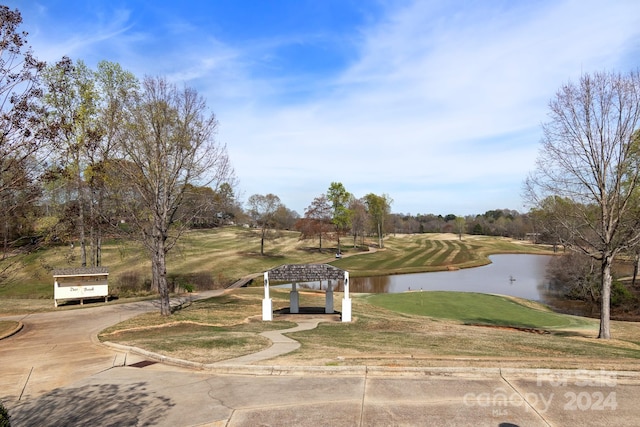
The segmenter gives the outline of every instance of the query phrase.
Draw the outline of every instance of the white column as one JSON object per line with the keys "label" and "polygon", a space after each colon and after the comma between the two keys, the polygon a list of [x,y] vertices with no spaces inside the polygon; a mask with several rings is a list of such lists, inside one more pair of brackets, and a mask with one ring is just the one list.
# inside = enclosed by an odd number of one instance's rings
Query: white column
{"label": "white column", "polygon": [[294,314],[298,314],[299,312],[299,293],[297,290],[297,283],[292,283],[292,289],[290,293],[290,313]]}
{"label": "white column", "polygon": [[344,297],[342,301],[342,322],[351,322],[352,316],[352,307],[351,300],[349,294],[349,275],[348,271],[345,271],[344,276]]}
{"label": "white column", "polygon": [[269,296],[269,283],[268,272],[265,272],[264,275],[264,298],[262,302],[262,321],[272,321],[273,317],[272,302],[271,298]]}
{"label": "white column", "polygon": [[325,312],[326,314],[330,314],[334,313],[334,298],[332,282],[329,280],[326,282],[328,283],[326,292],[325,303]]}

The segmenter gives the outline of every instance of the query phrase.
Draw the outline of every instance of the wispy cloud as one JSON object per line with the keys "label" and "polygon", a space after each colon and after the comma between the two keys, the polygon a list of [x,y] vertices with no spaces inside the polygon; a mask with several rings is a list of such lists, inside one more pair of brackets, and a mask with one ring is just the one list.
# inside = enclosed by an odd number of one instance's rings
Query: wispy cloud
{"label": "wispy cloud", "polygon": [[[447,10],[430,2],[417,2],[391,13],[384,22],[362,30],[360,49],[351,66],[336,76],[323,96],[293,105],[284,105],[274,111],[258,110],[251,122],[262,124],[248,134],[233,120],[222,134],[248,142],[240,147],[251,147],[250,154],[240,153],[249,183],[268,182],[279,177],[285,182],[289,172],[280,173],[279,165],[305,163],[307,173],[297,177],[289,187],[301,184],[322,192],[333,179],[350,183],[360,195],[369,192],[389,192],[395,200],[396,208],[405,211],[423,211],[424,199],[416,197],[416,188],[431,189],[457,183],[458,202],[455,197],[430,200],[431,206],[440,210],[466,209],[465,199],[476,192],[477,209],[489,209],[517,199],[522,179],[533,165],[539,137],[539,123],[545,120],[547,102],[560,85],[581,72],[621,66],[619,62],[630,37],[638,34],[638,15],[629,13],[629,4],[611,7],[581,2],[559,3],[555,1],[534,9],[528,4],[510,9],[490,8]],[[596,28],[588,22],[599,22]]]}

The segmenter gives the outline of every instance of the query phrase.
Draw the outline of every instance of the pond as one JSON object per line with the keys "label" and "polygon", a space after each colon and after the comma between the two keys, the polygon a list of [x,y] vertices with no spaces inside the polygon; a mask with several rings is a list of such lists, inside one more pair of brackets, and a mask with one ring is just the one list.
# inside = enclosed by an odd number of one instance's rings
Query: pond
{"label": "pond", "polygon": [[[550,289],[549,281],[546,277],[546,269],[553,255],[509,254],[489,256],[491,263],[485,266],[449,271],[369,277],[353,277],[350,281],[350,292],[359,293],[395,293],[409,291],[449,291],[476,292],[512,296],[540,302],[559,312],[576,315],[595,317],[599,315],[594,308],[580,301],[573,301],[560,297]],[[299,287],[313,289],[327,289],[327,281],[298,283]],[[334,290],[343,291],[342,283],[332,285]]]}
{"label": "pond", "polygon": [[[555,300],[548,289],[548,281],[546,277],[546,268],[552,256],[546,255],[509,254],[490,256],[491,263],[485,266],[449,271],[369,277],[355,277],[350,280],[350,291],[357,293],[395,293],[409,291],[431,290],[474,292],[508,295],[541,302],[552,305]],[[302,287],[317,289],[321,286],[317,281],[298,284]],[[335,290],[343,291],[341,283]],[[323,281],[322,288],[326,289],[327,283]]]}
{"label": "pond", "polygon": [[353,278],[351,282],[351,290],[355,292],[378,293],[391,293],[422,290],[440,290],[474,292],[509,295],[534,300],[540,300],[544,297],[541,292],[546,288],[546,269],[551,257],[542,255],[510,254],[508,255],[496,255],[490,256],[491,263],[484,266],[450,271],[373,277]]}

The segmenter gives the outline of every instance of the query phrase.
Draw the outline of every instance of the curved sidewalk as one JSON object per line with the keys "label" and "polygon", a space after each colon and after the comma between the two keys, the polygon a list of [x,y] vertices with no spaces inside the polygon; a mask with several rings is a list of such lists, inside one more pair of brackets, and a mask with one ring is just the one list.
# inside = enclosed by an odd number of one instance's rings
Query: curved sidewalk
{"label": "curved sidewalk", "polygon": [[[298,325],[292,328],[267,331],[258,334],[270,340],[272,344],[267,348],[257,352],[234,358],[207,364],[169,357],[139,348],[106,341],[100,344],[115,350],[134,354],[167,364],[182,367],[197,369],[205,369],[222,373],[235,372],[233,373],[244,372],[251,374],[255,374],[275,371],[273,366],[250,365],[254,363],[270,359],[292,352],[300,348],[300,343],[283,335],[287,333],[315,329],[319,323],[326,320],[315,318],[301,318],[295,321]],[[302,371],[305,367],[297,367],[293,368],[285,367],[281,371]],[[317,367],[310,370],[318,371]],[[96,336],[94,341],[98,341]]]}
{"label": "curved sidewalk", "polygon": [[273,343],[270,347],[261,351],[243,356],[218,362],[212,364],[212,366],[230,366],[245,365],[269,359],[295,351],[301,346],[299,342],[283,335],[285,333],[297,332],[316,328],[322,319],[302,319],[297,322],[298,326],[289,329],[268,331],[258,334],[268,339]]}

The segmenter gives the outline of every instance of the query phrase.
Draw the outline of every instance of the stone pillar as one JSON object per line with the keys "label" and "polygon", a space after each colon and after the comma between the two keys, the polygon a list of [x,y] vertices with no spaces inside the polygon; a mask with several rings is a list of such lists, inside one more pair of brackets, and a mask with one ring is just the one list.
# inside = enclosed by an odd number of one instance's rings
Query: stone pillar
{"label": "stone pillar", "polygon": [[262,321],[272,321],[273,318],[272,301],[269,295],[269,283],[268,272],[264,272],[264,298],[262,302]]}
{"label": "stone pillar", "polygon": [[352,307],[351,300],[349,294],[349,275],[348,271],[344,271],[344,297],[342,301],[342,322],[351,322],[352,316]]}
{"label": "stone pillar", "polygon": [[290,293],[290,313],[294,314],[298,314],[299,312],[299,293],[297,290],[297,283],[293,282],[295,283],[292,283],[292,289]]}
{"label": "stone pillar", "polygon": [[330,279],[326,282],[328,283],[326,292],[325,303],[325,313],[328,314],[333,314],[334,312],[334,302],[333,287]]}

